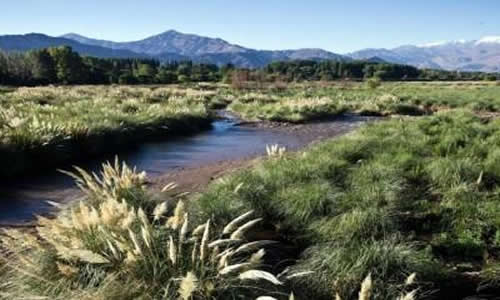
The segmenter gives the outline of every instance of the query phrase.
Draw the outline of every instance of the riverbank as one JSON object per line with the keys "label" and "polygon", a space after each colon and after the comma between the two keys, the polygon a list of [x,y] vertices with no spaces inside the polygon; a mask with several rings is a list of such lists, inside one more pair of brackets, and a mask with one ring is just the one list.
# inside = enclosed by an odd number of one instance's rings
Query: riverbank
{"label": "riverbank", "polygon": [[291,268],[297,272],[315,270],[314,276],[299,279],[292,284],[299,299],[334,299],[337,292],[343,300],[355,298],[359,290],[359,283],[367,274],[372,273],[375,298],[394,299],[400,294],[401,282],[414,271],[417,275],[414,283],[423,295],[437,299],[460,299],[480,294],[483,299],[493,299],[499,293],[500,243],[499,207],[497,197],[500,174],[498,168],[499,119],[484,120],[467,111],[457,110],[405,121],[391,120],[364,127],[352,134],[316,145],[301,152],[274,156],[212,185],[193,202],[192,212],[211,217],[222,225],[240,212],[252,209],[267,222],[262,226],[278,235],[279,239],[295,246],[299,253]]}
{"label": "riverbank", "polygon": [[[126,260],[120,249],[113,255],[106,243],[89,243],[77,244],[99,255],[100,263],[82,261],[85,257],[74,258],[76,262],[54,255],[54,249],[41,246],[42,254],[51,256],[41,265],[28,266],[38,273],[43,267],[57,266],[62,261],[78,274],[94,269],[107,274],[127,274],[126,279],[145,280],[145,289],[135,290],[147,294],[157,292],[156,277],[140,277],[152,268],[143,269],[138,273],[128,268],[129,264],[155,259],[155,263],[167,264],[174,256],[156,258],[157,253],[166,254],[165,226],[152,219],[157,215],[150,201],[169,201],[166,210],[176,216],[165,220],[169,225],[189,215],[190,223],[201,224],[209,217],[210,231],[206,235],[215,238],[214,232],[223,232],[236,219],[243,228],[249,228],[238,216],[250,210],[259,221],[251,234],[244,236],[246,241],[271,239],[280,242],[263,247],[265,270],[277,276],[286,266],[291,274],[310,274],[291,278],[282,287],[284,291],[292,291],[297,298],[332,299],[338,294],[343,300],[358,296],[360,283],[369,279],[373,298],[393,299],[414,291],[419,297],[429,299],[461,299],[471,296],[494,300],[498,294],[499,246],[498,238],[500,230],[497,195],[500,175],[498,169],[499,119],[480,119],[470,112],[457,110],[428,117],[405,120],[394,119],[365,126],[356,131],[337,138],[315,144],[310,132],[321,132],[320,128],[339,128],[327,123],[308,124],[302,127],[280,126],[276,129],[295,133],[314,144],[295,152],[271,151],[265,158],[214,163],[200,168],[187,168],[144,182],[142,175],[128,175],[112,184],[105,188],[125,196],[127,203],[143,202],[146,214],[136,220],[145,223],[144,218],[150,217],[153,230],[149,236],[145,225],[129,228],[133,235],[119,228],[126,218],[117,218],[118,228],[110,227],[109,218],[79,218],[80,214],[91,213],[84,205],[97,205],[106,212],[110,200],[100,199],[103,193],[86,192],[87,201],[75,208],[72,214],[59,214],[55,221],[42,221],[57,236],[62,229],[77,242],[83,234],[107,237],[106,230],[92,230],[95,222],[113,230],[112,243],[131,240],[142,256],[135,260]],[[79,292],[94,293],[80,277],[67,276],[67,268],[54,272],[54,278],[40,283],[36,278],[26,278],[14,268],[9,271],[15,285],[33,291],[26,281],[49,287],[55,282],[80,282],[79,288],[54,291],[35,288],[36,296]],[[184,205],[174,209],[175,197],[185,190],[198,192],[183,201]],[[183,182],[178,190],[162,193],[160,187],[177,179]],[[280,290],[273,290],[278,299],[289,299]],[[21,249],[19,263],[31,254]],[[117,207],[111,211],[121,213],[124,204],[114,203]],[[123,283],[123,277],[112,278],[112,283]],[[85,186],[94,188],[93,179],[89,178]],[[104,261],[107,255],[112,255],[113,264]],[[111,290],[96,290],[109,297]],[[31,229],[44,233],[44,226]],[[266,289],[264,282],[259,282],[259,288]],[[127,296],[134,291],[120,290]],[[216,234],[217,238],[224,239],[224,234]],[[132,184],[137,181],[144,189]],[[226,239],[220,245],[233,242]]]}
{"label": "riverbank", "polygon": [[213,94],[189,89],[136,87],[75,86],[64,87],[19,88],[0,95],[0,171],[0,177],[9,179],[35,172],[41,172],[70,163],[75,163],[126,149],[149,140],[171,138],[176,136],[192,134],[209,128],[214,118],[206,107],[206,100]]}
{"label": "riverbank", "polygon": [[[234,119],[218,119],[210,129],[197,134],[185,137],[177,137],[164,142],[145,143],[128,152],[122,152],[119,157],[130,165],[146,171],[151,177],[149,185],[153,190],[159,190],[168,182],[176,182],[179,191],[199,192],[203,190],[206,185],[215,179],[234,170],[251,165],[255,159],[266,154],[266,146],[276,144],[287,147],[289,151],[294,151],[316,142],[348,133],[368,122],[378,120],[378,118],[351,116],[342,116],[326,121],[295,125],[291,124],[276,126],[266,122],[246,124]],[[14,180],[1,188],[0,209],[0,225],[21,225],[30,226],[35,214],[49,215],[54,209],[47,201],[65,204],[75,201],[81,196],[70,177],[54,171],[42,175],[26,176],[21,180]],[[92,171],[97,171],[103,159],[89,161],[79,167]],[[103,160],[114,160],[114,155]],[[72,170],[68,165],[64,170]]]}

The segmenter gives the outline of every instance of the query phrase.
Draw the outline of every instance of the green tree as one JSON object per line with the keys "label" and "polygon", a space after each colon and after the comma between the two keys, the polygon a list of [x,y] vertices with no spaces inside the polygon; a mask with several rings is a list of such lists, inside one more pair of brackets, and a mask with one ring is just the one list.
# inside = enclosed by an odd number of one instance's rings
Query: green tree
{"label": "green tree", "polygon": [[56,69],[57,78],[58,82],[65,84],[71,84],[84,83],[88,79],[86,67],[78,53],[72,51],[72,48],[67,46],[60,46],[62,47],[50,48],[49,52],[55,63]]}
{"label": "green tree", "polygon": [[145,63],[140,63],[138,64],[137,65],[137,69],[135,73],[135,75],[137,79],[140,83],[152,83],[157,73],[157,72],[156,68],[149,64]]}
{"label": "green tree", "polygon": [[42,49],[29,52],[28,57],[31,63],[31,68],[33,78],[37,83],[46,84],[52,83],[56,82],[57,78],[56,68],[55,63],[52,57],[47,49]]}
{"label": "green tree", "polygon": [[177,82],[177,74],[173,71],[169,70],[165,68],[160,68],[160,69],[156,76],[156,80],[155,80],[157,83],[168,84]]}

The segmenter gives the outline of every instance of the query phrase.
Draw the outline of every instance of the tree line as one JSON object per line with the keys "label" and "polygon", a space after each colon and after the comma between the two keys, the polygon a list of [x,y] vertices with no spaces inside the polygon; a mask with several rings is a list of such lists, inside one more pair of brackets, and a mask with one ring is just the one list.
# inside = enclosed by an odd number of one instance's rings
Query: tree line
{"label": "tree line", "polygon": [[182,62],[173,62],[160,64],[158,60],[148,59],[129,59],[101,58],[82,56],[67,46],[62,46],[43,49],[33,50],[23,53],[9,53],[0,51],[0,85],[37,85],[60,84],[163,84],[194,81],[199,82],[219,81],[222,76],[220,72],[225,68],[220,68],[213,64],[196,64],[190,61]]}
{"label": "tree line", "polygon": [[410,80],[442,80],[446,81],[457,80],[500,80],[500,73],[465,72],[430,69],[419,69],[412,66],[372,61],[324,61],[302,60],[283,62],[273,62],[261,69],[236,69],[232,64],[221,67],[214,64],[194,63],[190,61],[161,63],[157,60],[151,59],[131,59],[101,58],[82,56],[67,46],[61,46],[29,51],[24,53],[9,53],[0,51],[0,85],[36,85],[59,84],[162,84],[190,82],[245,81],[271,82],[276,81],[315,81],[320,80],[327,81],[343,79],[358,80],[373,78],[389,81]]}
{"label": "tree line", "polygon": [[285,81],[320,80],[328,81],[342,79],[361,80],[371,78],[376,78],[387,81],[414,80],[422,80],[435,81],[440,80],[445,81],[468,80],[500,80],[500,73],[468,72],[439,70],[435,69],[419,69],[413,66],[381,62],[365,61],[352,61],[348,62],[338,61],[318,61],[302,60],[300,61],[278,62],[273,62],[264,68],[267,74],[278,75]]}

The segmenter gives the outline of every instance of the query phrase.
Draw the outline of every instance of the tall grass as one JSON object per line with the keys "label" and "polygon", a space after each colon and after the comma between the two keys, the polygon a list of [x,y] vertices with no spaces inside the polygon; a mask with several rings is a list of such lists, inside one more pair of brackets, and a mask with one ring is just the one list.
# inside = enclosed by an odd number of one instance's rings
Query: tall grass
{"label": "tall grass", "polygon": [[82,86],[84,87],[62,87],[20,88],[10,93],[0,94],[0,162],[3,166],[0,176],[13,176],[30,171],[56,166],[65,163],[122,149],[154,136],[169,136],[194,132],[209,127],[211,117],[206,107],[214,92],[190,89],[166,88]]}
{"label": "tall grass", "polygon": [[372,89],[362,84],[351,84],[315,85],[311,83],[306,85],[292,84],[283,89],[264,88],[248,91],[232,90],[223,85],[203,85],[163,87],[92,86],[20,88],[0,94],[0,162],[4,167],[0,172],[0,177],[10,177],[32,171],[74,162],[78,160],[107,153],[114,153],[149,138],[196,132],[211,125],[210,109],[226,108],[248,120],[264,120],[299,123],[336,116],[347,112],[372,115],[421,115],[454,108],[467,108],[479,113],[495,113],[500,109],[499,87],[491,84],[465,84],[385,83],[376,89]]}
{"label": "tall grass", "polygon": [[251,92],[236,94],[236,99],[229,104],[228,108],[246,119],[297,122],[302,122],[334,116],[346,112],[370,115],[420,115],[431,114],[437,111],[455,108],[467,108],[479,113],[499,111],[500,107],[499,88],[493,84],[485,83],[478,84],[464,83],[435,83],[431,84],[421,83],[384,83],[375,89],[363,84],[353,83],[349,85],[334,84],[326,85],[293,84],[283,91],[267,90],[263,89]]}
{"label": "tall grass", "polygon": [[500,143],[499,120],[484,120],[466,111],[455,110],[420,119],[402,119],[371,124],[348,136],[319,144],[301,153],[276,156],[260,163],[253,169],[241,171],[212,186],[193,203],[199,211],[223,223],[237,215],[239,211],[253,209],[285,240],[294,245],[301,254],[292,268],[297,271],[314,270],[318,276],[302,278],[294,283],[294,294],[300,298],[332,299],[337,292],[342,299],[354,299],[359,291],[359,284],[368,273],[372,273],[374,299],[396,298],[400,295],[401,283],[409,273],[416,272],[420,275],[417,284],[422,290],[439,290],[443,298],[455,289],[462,289],[461,283],[466,282],[468,286],[498,291],[499,238],[500,234],[498,191],[500,179],[497,148]]}
{"label": "tall grass", "polygon": [[265,246],[276,243],[268,240],[248,240],[250,233],[262,220],[251,211],[237,217],[220,229],[214,226],[211,218],[198,225],[186,209],[183,200],[164,195],[162,202],[154,201],[144,192],[144,175],[116,162],[113,166],[106,163],[100,176],[89,174],[80,169],[78,174],[73,174],[86,196],[86,201],[63,210],[53,219],[39,217],[35,233],[17,230],[5,230],[1,236],[3,273],[0,294],[3,298],[12,299],[226,299],[254,298],[264,293],[279,298],[289,298],[283,289],[289,278],[299,278],[311,272],[301,274],[286,272],[276,275],[262,268],[266,253]]}

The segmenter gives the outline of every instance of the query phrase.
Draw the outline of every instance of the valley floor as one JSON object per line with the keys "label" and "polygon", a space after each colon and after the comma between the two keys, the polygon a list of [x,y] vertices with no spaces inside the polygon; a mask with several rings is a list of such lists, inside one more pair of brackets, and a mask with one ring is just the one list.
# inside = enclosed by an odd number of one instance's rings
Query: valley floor
{"label": "valley floor", "polygon": [[[315,124],[302,124],[347,112],[398,116],[367,125],[342,137],[317,143],[297,152],[288,152],[278,147],[268,149],[268,156],[248,165],[245,160],[178,172],[157,179],[157,187],[182,176],[189,191],[199,183],[209,186],[187,197],[169,188],[148,189],[143,175],[118,164],[105,166],[102,180],[81,172],[75,176],[87,201],[63,210],[54,220],[41,219],[35,233],[12,230],[5,233],[2,244],[7,253],[0,293],[53,298],[87,298],[204,299],[252,299],[264,295],[287,300],[291,292],[297,299],[355,299],[359,294],[370,295],[368,299],[462,299],[472,295],[494,300],[500,293],[500,201],[498,187],[500,183],[500,120],[483,116],[494,115],[500,107],[499,87],[491,84],[438,84],[388,83],[374,90],[359,84],[295,85],[284,90],[236,91],[223,87],[205,100],[207,107],[224,107],[246,119],[273,126],[285,121],[303,125],[279,127],[304,136],[305,140],[331,137],[326,129],[324,136]],[[223,175],[222,179],[208,183],[213,175]],[[418,118],[400,117],[404,115],[426,115]],[[226,175],[225,168],[239,169]]]}

